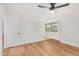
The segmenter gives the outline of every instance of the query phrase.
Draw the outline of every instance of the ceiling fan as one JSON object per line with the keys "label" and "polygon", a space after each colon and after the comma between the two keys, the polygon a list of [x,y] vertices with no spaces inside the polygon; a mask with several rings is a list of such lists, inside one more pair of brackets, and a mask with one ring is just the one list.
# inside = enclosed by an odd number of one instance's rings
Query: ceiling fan
{"label": "ceiling fan", "polygon": [[38,7],[45,8],[49,8],[49,10],[53,10],[63,7],[67,6],[71,3],[67,3],[57,6],[56,7],[56,3],[50,3],[50,7],[39,5],[38,6]]}

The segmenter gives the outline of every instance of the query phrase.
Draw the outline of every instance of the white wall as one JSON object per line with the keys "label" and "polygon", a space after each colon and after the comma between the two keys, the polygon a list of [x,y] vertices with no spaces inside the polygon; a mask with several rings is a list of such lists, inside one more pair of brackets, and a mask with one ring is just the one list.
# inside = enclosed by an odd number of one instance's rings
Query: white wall
{"label": "white wall", "polygon": [[[58,38],[58,40],[64,43],[68,44],[79,47],[79,4],[77,3],[71,3],[70,5],[62,8],[56,9],[54,13],[50,14],[51,13],[47,13],[47,14],[43,16],[44,21],[43,19],[44,24],[45,23],[57,21],[59,21],[59,32],[57,33],[47,33],[46,35],[49,37],[53,37]],[[59,34],[59,35],[58,36],[58,34]]]}
{"label": "white wall", "polygon": [[[60,23],[60,27],[59,31],[61,31],[57,33],[55,34],[58,35],[57,37],[59,38],[59,33],[60,33],[60,41],[62,41],[62,42],[76,46],[79,46],[79,36],[78,38],[79,27],[77,27],[79,24],[78,16],[79,12],[78,9],[79,11],[79,4],[72,4],[69,6],[65,7],[55,10],[55,14],[50,14],[46,12],[50,12],[49,11],[48,9],[38,8],[37,5],[39,4],[4,4],[5,10],[5,17],[4,15],[5,22],[4,20],[5,24],[5,39],[4,44],[5,42],[5,48],[15,46],[17,45],[30,43],[42,40],[45,36],[44,33],[45,35],[44,29],[44,25],[46,22],[59,21]],[[49,33],[48,37],[49,35],[53,36],[54,36],[54,33],[52,33],[52,35]],[[17,35],[18,31],[20,34],[21,35]]]}
{"label": "white wall", "polygon": [[59,40],[59,19],[58,18],[54,18],[56,17],[55,14],[57,12],[51,13],[50,12],[50,11],[42,15],[42,21],[44,24],[43,23],[44,26],[43,27],[45,31],[45,24],[48,23],[54,22],[58,22],[58,32],[45,32],[44,30],[45,38],[48,39],[52,39]]}
{"label": "white wall", "polygon": [[[26,4],[28,3],[24,4],[15,4],[17,3],[13,4],[9,4],[5,3],[7,4],[3,4],[5,13],[4,19],[5,25],[5,42],[4,40],[5,45],[4,43],[5,48],[10,47],[16,46],[17,45],[30,43],[40,41],[44,39],[44,35],[42,27],[43,28],[42,24],[44,23],[41,21],[41,18],[42,14],[43,14],[48,11],[50,10],[46,9],[40,8],[39,9],[38,4]],[[20,34],[21,35],[17,35],[18,31]]]}
{"label": "white wall", "polygon": [[0,5],[0,55],[2,55],[2,14],[3,8],[1,4]]}
{"label": "white wall", "polygon": [[57,14],[57,16],[60,21],[60,41],[64,43],[68,44],[79,47],[79,4],[70,4],[70,6],[56,10],[57,12],[56,16]]}

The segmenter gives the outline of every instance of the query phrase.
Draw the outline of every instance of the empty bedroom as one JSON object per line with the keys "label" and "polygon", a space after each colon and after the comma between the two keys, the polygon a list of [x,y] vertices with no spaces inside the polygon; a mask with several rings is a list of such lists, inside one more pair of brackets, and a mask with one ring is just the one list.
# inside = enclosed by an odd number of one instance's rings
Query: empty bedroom
{"label": "empty bedroom", "polygon": [[79,3],[0,3],[0,55],[5,56],[79,56]]}

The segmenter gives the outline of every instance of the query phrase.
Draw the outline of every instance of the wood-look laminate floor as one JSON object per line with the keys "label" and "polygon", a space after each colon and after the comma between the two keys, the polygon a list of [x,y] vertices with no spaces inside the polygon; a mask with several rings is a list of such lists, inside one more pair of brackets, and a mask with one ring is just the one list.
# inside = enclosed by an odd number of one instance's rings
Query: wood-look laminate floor
{"label": "wood-look laminate floor", "polygon": [[18,46],[5,49],[4,48],[3,55],[6,56],[79,56],[79,48],[65,44],[62,43],[58,41],[52,39],[48,39],[48,40],[38,42],[30,44],[26,44]]}

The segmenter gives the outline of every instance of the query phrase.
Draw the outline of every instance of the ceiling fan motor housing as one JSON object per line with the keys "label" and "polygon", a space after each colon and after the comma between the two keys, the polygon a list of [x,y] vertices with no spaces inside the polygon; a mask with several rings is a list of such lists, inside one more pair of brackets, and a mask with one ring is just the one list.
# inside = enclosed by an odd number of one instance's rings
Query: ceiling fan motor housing
{"label": "ceiling fan motor housing", "polygon": [[55,4],[57,3],[50,3],[51,7],[50,6],[50,10],[54,10],[55,8]]}

